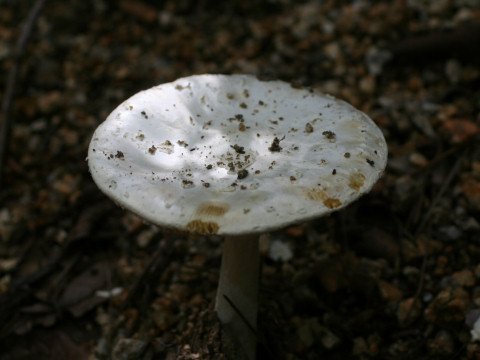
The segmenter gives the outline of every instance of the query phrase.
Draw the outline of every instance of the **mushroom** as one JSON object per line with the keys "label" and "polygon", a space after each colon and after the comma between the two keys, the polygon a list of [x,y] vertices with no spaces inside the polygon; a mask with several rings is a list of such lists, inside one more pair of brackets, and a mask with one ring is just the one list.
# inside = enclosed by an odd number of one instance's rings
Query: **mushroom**
{"label": "mushroom", "polygon": [[119,105],[95,131],[89,147],[88,162],[92,177],[98,187],[118,204],[157,225],[202,234],[216,234],[224,237],[223,254],[215,309],[221,323],[237,352],[236,359],[255,359],[258,282],[260,259],[258,241],[259,234],[320,217],[342,208],[369,191],[382,174],[387,162],[387,147],[382,133],[370,118],[343,101],[310,89],[299,88],[282,81],[262,81],[251,75],[197,75],[179,79],[138,93]]}

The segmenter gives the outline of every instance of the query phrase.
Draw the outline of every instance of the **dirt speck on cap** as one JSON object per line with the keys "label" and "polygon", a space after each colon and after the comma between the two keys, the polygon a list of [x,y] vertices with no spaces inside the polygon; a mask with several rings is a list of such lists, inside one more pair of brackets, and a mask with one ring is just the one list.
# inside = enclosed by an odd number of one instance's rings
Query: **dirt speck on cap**
{"label": "dirt speck on cap", "polygon": [[310,124],[312,123],[306,123],[305,128],[305,132],[308,133],[313,133],[314,129],[312,125]]}
{"label": "dirt speck on cap", "polygon": [[240,146],[236,144],[230,147],[234,149],[236,153],[241,154],[245,154],[245,151],[243,146]]}
{"label": "dirt speck on cap", "polygon": [[248,175],[248,170],[244,169],[243,169],[239,171],[238,171],[237,175],[237,179],[243,179],[247,177]]}
{"label": "dirt speck on cap", "polygon": [[336,134],[334,132],[330,131],[323,131],[322,133],[330,142],[334,142],[336,138]]}
{"label": "dirt speck on cap", "polygon": [[277,138],[279,137],[275,137],[271,145],[268,149],[269,150],[272,152],[280,152],[282,148],[280,145],[280,141],[281,141],[285,138],[279,139]]}

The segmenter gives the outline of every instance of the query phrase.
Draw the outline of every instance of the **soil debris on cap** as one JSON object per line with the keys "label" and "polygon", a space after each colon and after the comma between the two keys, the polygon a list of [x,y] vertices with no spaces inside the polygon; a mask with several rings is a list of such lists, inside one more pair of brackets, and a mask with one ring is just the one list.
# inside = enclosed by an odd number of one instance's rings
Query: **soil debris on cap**
{"label": "soil debris on cap", "polygon": [[245,151],[243,146],[240,146],[236,144],[234,145],[232,145],[231,148],[232,148],[237,152],[235,153],[241,154],[245,154]]}
{"label": "soil debris on cap", "polygon": [[330,131],[323,131],[322,133],[330,142],[334,142],[336,138],[336,136],[334,132]]}
{"label": "soil debris on cap", "polygon": [[237,179],[243,179],[247,177],[248,175],[248,170],[244,169],[237,171]]}
{"label": "soil debris on cap", "polygon": [[280,141],[284,140],[285,138],[284,136],[282,139],[278,139],[278,137],[275,137],[271,145],[268,149],[269,150],[272,152],[279,152],[283,149],[282,148],[280,145]]}

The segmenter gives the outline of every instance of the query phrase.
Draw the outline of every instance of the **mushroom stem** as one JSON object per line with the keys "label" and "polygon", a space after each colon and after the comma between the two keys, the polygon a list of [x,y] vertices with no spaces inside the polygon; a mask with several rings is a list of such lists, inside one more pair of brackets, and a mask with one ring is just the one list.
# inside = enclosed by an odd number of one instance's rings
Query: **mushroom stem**
{"label": "mushroom stem", "polygon": [[228,343],[226,348],[233,346],[234,359],[243,359],[254,360],[256,351],[256,329],[258,301],[259,268],[260,264],[259,243],[257,234],[250,236],[229,236],[225,238],[218,290],[215,309],[218,317],[223,326]]}

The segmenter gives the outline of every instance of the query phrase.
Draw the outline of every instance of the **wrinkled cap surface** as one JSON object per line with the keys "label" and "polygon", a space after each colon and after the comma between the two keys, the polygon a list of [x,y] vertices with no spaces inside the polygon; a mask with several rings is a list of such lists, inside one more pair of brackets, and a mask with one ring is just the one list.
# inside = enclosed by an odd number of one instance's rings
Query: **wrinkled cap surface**
{"label": "wrinkled cap surface", "polygon": [[250,75],[199,75],[179,79],[174,82],[160,85],[136,94],[118,106],[96,130],[89,147],[88,162],[93,179],[100,189],[119,204],[154,224],[198,233],[232,235],[269,231],[294,223],[312,219],[342,208],[370,190],[381,175],[386,165],[387,148],[383,135],[371,119],[345,102],[312,90],[295,88],[283,81],[261,81]]}

